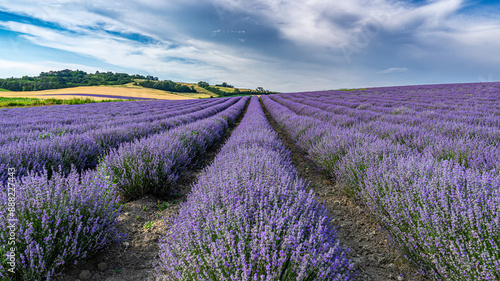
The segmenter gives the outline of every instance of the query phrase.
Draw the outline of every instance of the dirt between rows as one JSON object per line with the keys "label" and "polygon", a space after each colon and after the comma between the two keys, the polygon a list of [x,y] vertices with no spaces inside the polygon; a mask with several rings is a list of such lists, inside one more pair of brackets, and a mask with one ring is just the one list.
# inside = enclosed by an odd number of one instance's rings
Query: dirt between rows
{"label": "dirt between rows", "polygon": [[319,201],[323,202],[329,211],[334,225],[338,227],[338,237],[342,246],[350,248],[348,256],[355,264],[357,275],[353,280],[373,281],[390,280],[427,280],[409,261],[405,259],[389,241],[387,233],[381,228],[376,221],[364,208],[362,204],[345,195],[337,185],[325,174],[321,172],[311,159],[307,158],[306,153],[296,145],[294,140],[289,137],[286,133],[269,114],[264,106],[265,114],[274,129],[279,135],[284,144],[291,153],[291,159],[298,172],[300,177],[310,182],[309,186],[315,193]]}

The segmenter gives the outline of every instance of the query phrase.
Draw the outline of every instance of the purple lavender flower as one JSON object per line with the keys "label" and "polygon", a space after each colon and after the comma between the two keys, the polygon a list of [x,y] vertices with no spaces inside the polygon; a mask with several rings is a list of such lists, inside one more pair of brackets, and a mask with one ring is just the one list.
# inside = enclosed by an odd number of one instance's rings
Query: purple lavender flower
{"label": "purple lavender flower", "polygon": [[335,228],[331,224],[325,208],[315,200],[312,191],[306,191],[307,184],[299,178],[291,162],[288,152],[268,123],[257,98],[253,98],[249,106],[245,117],[216,157],[212,165],[204,170],[198,181],[193,187],[187,201],[181,208],[179,215],[168,221],[170,231],[161,240],[157,272],[158,278],[166,280],[346,280],[352,273],[352,265],[345,255],[347,250],[339,246]]}
{"label": "purple lavender flower", "polygon": [[66,264],[71,264],[105,248],[109,244],[120,240],[121,236],[116,229],[117,220],[120,210],[115,187],[102,171],[98,170],[80,175],[73,170],[66,178],[61,172],[55,172],[50,180],[45,171],[39,174],[32,173],[23,177],[16,187],[15,198],[15,207],[12,213],[7,208],[11,198],[5,186],[0,194],[0,243],[4,252],[4,246],[8,250],[11,233],[9,229],[11,214],[15,215],[15,253],[16,257],[14,274],[8,270],[13,267],[2,258],[0,266],[0,277],[4,280],[12,279],[17,280],[48,280],[63,269]]}
{"label": "purple lavender flower", "polygon": [[[29,108],[0,111],[0,115],[10,115],[4,122],[7,128],[0,129],[11,135],[11,141],[5,141],[0,148],[0,163],[5,164],[12,168],[16,168],[18,176],[26,175],[29,171],[40,172],[45,168],[49,173],[61,166],[65,173],[69,173],[72,165],[80,172],[97,166],[98,160],[110,151],[123,143],[129,142],[172,129],[172,128],[204,119],[222,112],[237,102],[241,98],[225,98],[212,101],[199,101],[198,104],[191,102],[178,108],[173,106],[173,102],[142,102],[120,103],[139,106],[136,108],[132,107],[129,115],[121,113],[128,108],[116,108],[116,104],[110,103],[79,105],[68,107],[61,106],[51,110],[43,107],[39,112],[49,114],[46,116]],[[0,181],[4,183],[8,176],[4,171],[0,169]],[[19,122],[19,120],[29,120],[28,115],[33,115],[34,121]],[[107,114],[95,114],[96,107]],[[170,106],[170,110],[161,108],[166,105]],[[94,118],[104,115],[104,119]],[[90,118],[83,114],[90,114]],[[151,105],[151,109],[145,108]]]}
{"label": "purple lavender flower", "polygon": [[403,253],[435,279],[466,280],[500,280],[500,224],[500,129],[500,100],[498,94],[500,83],[481,84],[465,84],[378,88],[349,92],[338,91],[284,94],[262,97],[263,102],[271,115],[321,169],[330,175],[348,193],[364,202],[366,206],[377,218]]}
{"label": "purple lavender flower", "polygon": [[129,143],[124,143],[117,149],[110,152],[101,164],[102,168],[107,170],[116,183],[119,190],[127,199],[137,198],[146,194],[163,194],[172,195],[176,191],[168,189],[177,179],[181,171],[190,165],[195,158],[205,152],[208,147],[221,140],[230,122],[232,123],[242,111],[249,98],[245,97],[227,109],[211,117],[178,127],[174,129]]}

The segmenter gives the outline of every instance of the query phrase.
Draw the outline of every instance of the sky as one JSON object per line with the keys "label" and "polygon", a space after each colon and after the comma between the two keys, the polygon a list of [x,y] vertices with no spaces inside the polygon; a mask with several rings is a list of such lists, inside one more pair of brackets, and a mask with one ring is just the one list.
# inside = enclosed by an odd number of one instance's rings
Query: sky
{"label": "sky", "polygon": [[288,1],[274,0],[169,0],[163,1],[141,0],[90,0],[84,1],[62,0],[0,0],[0,78],[31,76],[50,70],[77,69],[89,72],[108,71],[157,76],[163,80],[182,82],[206,81],[212,84],[226,82],[237,87],[254,89],[259,86],[272,91],[289,92],[382,86],[446,83],[500,81],[500,1],[460,0],[409,1],[386,0],[292,0]]}

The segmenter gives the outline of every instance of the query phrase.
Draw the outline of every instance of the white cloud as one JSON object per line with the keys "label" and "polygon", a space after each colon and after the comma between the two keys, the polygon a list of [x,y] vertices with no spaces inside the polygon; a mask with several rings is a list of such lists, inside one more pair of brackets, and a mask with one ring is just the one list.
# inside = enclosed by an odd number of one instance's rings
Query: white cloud
{"label": "white cloud", "polygon": [[404,67],[395,67],[393,68],[389,68],[385,70],[381,71],[380,71],[377,73],[384,74],[388,74],[393,73],[404,72],[408,71],[408,68]]}
{"label": "white cloud", "polygon": [[[313,86],[308,83],[300,85],[303,78],[303,73],[293,73],[292,69],[304,69],[309,66],[290,65],[287,70],[281,69],[284,62],[255,54],[240,56],[238,52],[227,47],[204,41],[193,39],[186,40],[182,46],[172,47],[169,42],[158,42],[154,44],[140,44],[135,41],[116,37],[104,32],[95,32],[75,35],[65,31],[61,31],[17,22],[0,22],[0,27],[22,33],[25,38],[35,44],[92,57],[110,64],[141,70],[166,79],[177,79],[186,82],[196,82],[200,80],[219,81],[236,81],[238,86],[252,88],[257,85],[273,90],[285,90],[285,85],[295,85],[293,89],[305,89]],[[70,68],[68,64],[47,63],[44,68],[41,63],[36,63],[19,75],[34,74],[51,69],[57,69],[61,67]],[[25,67],[29,63],[21,63],[18,68]],[[79,65],[79,69],[85,69]],[[325,85],[326,79],[322,79]],[[11,73],[20,73],[15,71]]]}
{"label": "white cloud", "polygon": [[[444,60],[461,61],[476,61],[488,65],[500,64],[500,20],[489,17],[465,16],[456,14],[467,2],[463,0],[437,0],[427,1],[417,6],[400,1],[384,0],[365,1],[297,0],[282,1],[272,0],[215,0],[203,1],[203,5],[212,5],[213,11],[220,20],[220,26],[206,26],[207,38],[181,31],[179,27],[180,23],[172,20],[166,13],[183,13],[195,23],[197,16],[189,14],[190,8],[201,6],[200,1],[190,0],[151,1],[145,0],[110,0],[96,1],[59,0],[40,2],[36,0],[18,0],[0,4],[4,10],[37,18],[57,25],[68,31],[15,22],[0,22],[0,28],[22,33],[23,37],[35,44],[75,53],[125,68],[143,71],[165,79],[181,79],[193,82],[200,80],[226,81],[236,85],[250,87],[261,86],[274,90],[296,90],[382,85],[371,76],[375,72],[385,74],[412,70],[412,74],[418,71],[411,62],[433,69],[437,62],[444,64]],[[303,57],[276,58],[259,48],[252,49],[230,46],[218,41],[219,34],[233,34],[240,46],[249,45],[259,31],[247,30],[245,26],[224,26],[232,17],[232,12],[245,13],[255,29],[274,29],[282,40],[303,51]],[[406,65],[380,71],[374,66],[350,66],[342,51],[346,48],[355,48],[357,54],[378,48],[390,49],[391,56],[385,58],[393,65]],[[141,34],[158,40],[154,44],[138,42],[113,35],[106,31]],[[385,38],[404,38],[399,41],[384,42]],[[396,56],[404,57],[407,61],[397,61]],[[36,62],[34,68],[41,66]]]}
{"label": "white cloud", "polygon": [[0,78],[21,77],[25,75],[31,76],[35,76],[40,74],[41,72],[45,72],[51,70],[55,70],[70,69],[77,70],[75,69],[83,70],[88,72],[103,71],[109,71],[106,69],[97,68],[79,64],[65,63],[50,61],[22,62],[7,60],[0,59],[0,65],[3,65],[0,69]]}
{"label": "white cloud", "polygon": [[437,0],[416,8],[410,5],[386,0],[366,1],[362,0],[342,1],[320,0],[310,0],[306,1],[300,0],[283,1],[267,0],[245,1],[239,0],[213,0],[218,6],[252,13],[260,17],[264,17],[266,21],[274,25],[281,33],[283,37],[295,42],[325,47],[338,48],[345,47],[356,33],[362,33],[379,32],[379,30],[399,30],[409,28],[438,28],[454,13],[462,6],[464,0]]}

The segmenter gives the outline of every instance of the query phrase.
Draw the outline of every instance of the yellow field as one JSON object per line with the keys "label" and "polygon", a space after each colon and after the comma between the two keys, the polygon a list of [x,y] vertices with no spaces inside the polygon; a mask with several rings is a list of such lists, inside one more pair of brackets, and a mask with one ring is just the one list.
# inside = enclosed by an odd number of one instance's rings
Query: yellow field
{"label": "yellow field", "polygon": [[[179,83],[190,87],[194,86],[196,93],[180,93],[164,91],[155,89],[145,88],[141,86],[135,86],[132,82],[124,85],[102,86],[85,86],[70,88],[45,90],[41,91],[20,91],[16,92],[12,91],[0,91],[0,96],[8,98],[31,98],[46,99],[51,98],[60,99],[85,98],[84,94],[106,95],[111,97],[87,97],[97,101],[113,99],[111,96],[138,98],[146,98],[172,100],[194,99],[216,97],[217,95],[201,87],[194,83]],[[223,91],[230,92],[235,90],[232,88],[216,87]],[[247,89],[239,89],[243,91]]]}
{"label": "yellow field", "polygon": [[[77,97],[85,97],[77,94],[92,94],[124,97],[147,98],[171,100],[177,100],[198,98],[196,93],[189,95],[189,93],[178,94],[170,93],[165,91],[135,86],[130,83],[130,84],[115,86],[86,86],[70,88],[46,90],[40,91],[10,92],[1,92],[0,96],[5,97],[39,98],[40,99],[46,98],[67,99],[71,99]],[[88,97],[97,100],[114,99],[111,97]],[[75,94],[73,95],[57,95],[59,94]]]}
{"label": "yellow field", "polygon": [[196,84],[192,83],[181,83],[177,82],[180,84],[185,85],[190,87],[193,86],[197,92],[198,93],[178,93],[181,95],[189,96],[195,98],[210,98],[210,96],[218,96],[213,93],[205,89],[200,87]]}
{"label": "yellow field", "polygon": [[[217,97],[219,96],[211,92],[206,89],[199,87],[198,84],[194,83],[179,83],[190,87],[193,86],[198,93],[177,93],[175,94],[182,95],[187,97],[200,98],[209,98],[210,96]],[[228,88],[224,87],[214,86],[222,91],[232,93],[236,88]],[[241,91],[250,90],[248,89],[238,88]]]}

